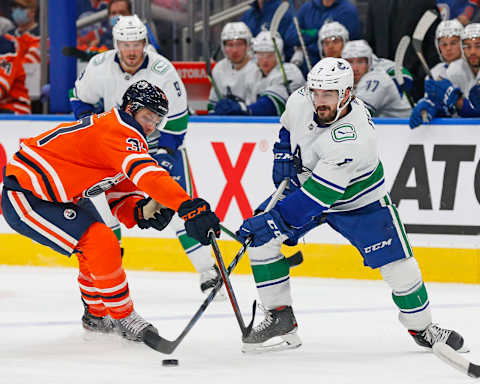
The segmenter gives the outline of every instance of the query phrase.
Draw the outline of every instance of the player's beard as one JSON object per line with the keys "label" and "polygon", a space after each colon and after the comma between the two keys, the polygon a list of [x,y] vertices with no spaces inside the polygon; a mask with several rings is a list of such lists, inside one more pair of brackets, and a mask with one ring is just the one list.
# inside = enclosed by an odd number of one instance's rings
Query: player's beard
{"label": "player's beard", "polygon": [[480,67],[480,58],[476,55],[470,55],[472,56],[468,57],[468,62],[471,67],[474,68],[478,70]]}
{"label": "player's beard", "polygon": [[[336,107],[334,110],[331,106],[325,105],[323,105],[316,108],[316,110],[317,118],[320,123],[325,124],[329,123],[335,119],[337,112]],[[322,112],[321,114],[319,113]]]}

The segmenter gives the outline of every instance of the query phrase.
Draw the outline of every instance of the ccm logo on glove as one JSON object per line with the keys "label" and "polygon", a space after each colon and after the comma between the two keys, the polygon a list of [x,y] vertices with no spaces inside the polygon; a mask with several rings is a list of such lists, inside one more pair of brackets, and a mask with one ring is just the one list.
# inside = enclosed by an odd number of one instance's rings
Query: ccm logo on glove
{"label": "ccm logo on glove", "polygon": [[204,206],[200,206],[193,210],[182,216],[182,218],[184,221],[189,220],[193,218],[199,214],[203,212],[207,212],[208,209],[207,204],[202,205]]}

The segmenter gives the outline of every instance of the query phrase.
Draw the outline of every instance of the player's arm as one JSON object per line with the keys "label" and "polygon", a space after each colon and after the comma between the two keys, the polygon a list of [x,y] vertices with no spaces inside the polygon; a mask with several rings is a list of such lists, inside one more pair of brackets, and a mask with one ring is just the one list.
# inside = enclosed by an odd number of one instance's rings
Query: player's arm
{"label": "player's arm", "polygon": [[102,98],[102,94],[101,81],[102,77],[101,70],[101,66],[105,59],[104,53],[95,56],[90,60],[85,69],[76,81],[75,86],[69,93],[69,97],[73,113],[77,119],[90,115],[95,113],[95,106]]}
{"label": "player's arm", "polygon": [[[392,95],[388,91],[388,87],[385,87],[385,83],[386,79],[379,76],[370,75],[374,72],[370,72],[363,76],[360,80],[357,86],[355,96],[362,100],[372,116],[375,116],[380,111],[381,111],[386,103],[390,102]],[[387,77],[386,73],[384,77]],[[394,92],[396,92],[395,88]]]}

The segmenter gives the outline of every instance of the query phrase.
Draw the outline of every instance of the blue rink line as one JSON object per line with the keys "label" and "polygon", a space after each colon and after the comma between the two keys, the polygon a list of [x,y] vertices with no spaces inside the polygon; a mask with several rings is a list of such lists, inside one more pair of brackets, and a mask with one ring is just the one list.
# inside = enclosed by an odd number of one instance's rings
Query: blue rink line
{"label": "blue rink line", "polygon": [[[373,312],[394,311],[396,310],[394,305],[386,307],[354,308],[334,308],[322,309],[300,310],[295,310],[295,315],[335,314],[336,313],[352,313]],[[78,325],[81,319],[73,321],[55,321],[33,322],[12,322],[0,323],[0,329],[5,328],[45,327],[52,327]],[[186,322],[192,318],[194,313],[187,315],[159,316],[147,317],[145,318],[149,321],[171,321],[182,320]],[[480,303],[468,303],[466,304],[446,304],[432,305],[432,308],[439,309],[480,308]],[[207,314],[202,316],[203,318],[214,319],[231,318],[235,316],[232,314]],[[251,318],[251,312],[249,313],[243,313],[244,318]]]}
{"label": "blue rink line", "polygon": [[[279,117],[263,116],[196,116],[194,115],[189,117],[189,122],[200,123],[254,123],[277,124],[279,123]],[[75,120],[73,115],[20,115],[0,114],[0,121],[50,121],[67,122]],[[480,119],[474,118],[436,118],[429,124],[438,125],[480,125]],[[373,121],[379,125],[408,125],[410,119],[396,118],[374,118]]]}

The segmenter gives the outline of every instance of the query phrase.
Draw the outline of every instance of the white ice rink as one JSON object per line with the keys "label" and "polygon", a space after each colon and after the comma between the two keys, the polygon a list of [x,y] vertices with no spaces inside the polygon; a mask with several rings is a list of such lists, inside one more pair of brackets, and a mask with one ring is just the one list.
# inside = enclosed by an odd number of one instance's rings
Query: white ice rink
{"label": "white ice rink", "polygon": [[[341,383],[396,384],[419,383],[423,384],[470,383],[476,381],[463,375],[439,360],[432,354],[418,347],[397,320],[397,313],[386,284],[381,281],[361,281],[308,278],[292,278],[295,311],[303,344],[299,349],[258,355],[245,355],[240,352],[240,332],[229,302],[214,302],[171,356],[163,355],[141,344],[126,341],[115,335],[92,335],[83,330],[80,321],[82,310],[74,269],[34,268],[0,266],[0,383],[68,384],[127,383],[186,383],[190,384],[211,383]],[[171,339],[176,338],[205,298],[199,293],[198,275],[128,271],[131,292],[137,312],[157,326],[161,335]],[[435,321],[459,331],[472,351],[465,357],[480,363],[480,288],[474,285],[429,283],[428,287]],[[251,276],[234,276],[232,281],[246,321],[256,294]],[[179,367],[163,367],[161,361],[166,358],[179,358]],[[257,316],[258,320],[263,318],[261,311]]]}

